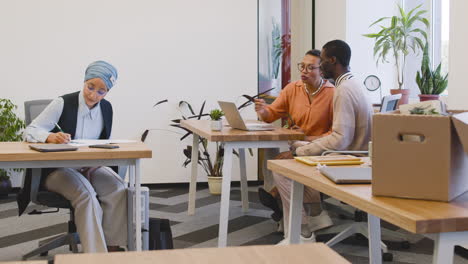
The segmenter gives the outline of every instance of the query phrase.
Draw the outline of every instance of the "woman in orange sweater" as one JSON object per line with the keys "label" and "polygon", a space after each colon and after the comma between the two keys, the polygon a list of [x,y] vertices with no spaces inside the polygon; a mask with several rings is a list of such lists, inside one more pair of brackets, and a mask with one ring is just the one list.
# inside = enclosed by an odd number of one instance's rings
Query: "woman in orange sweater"
{"label": "woman in orange sweater", "polygon": [[[335,87],[329,81],[322,78],[320,70],[320,50],[310,50],[305,55],[302,62],[298,63],[298,69],[301,73],[301,80],[296,81],[289,84],[282,90],[280,94],[271,105],[267,105],[263,99],[257,99],[255,103],[255,109],[260,119],[266,122],[272,122],[280,118],[285,118],[290,117],[294,125],[290,128],[302,130],[306,136],[305,141],[311,141],[330,133],[333,121],[333,98]],[[279,199],[276,187],[268,192],[262,188],[259,189],[260,200],[263,204],[273,209],[272,219],[279,221],[282,217],[282,213],[276,199]],[[279,154],[273,159],[293,159],[291,151],[287,151]],[[314,191],[312,200],[316,201],[320,204],[320,196],[318,192]],[[325,222],[331,224],[331,219],[325,214]],[[271,174],[267,172],[265,176],[271,178]],[[269,152],[266,156],[273,156]],[[265,179],[266,182],[271,179]]]}

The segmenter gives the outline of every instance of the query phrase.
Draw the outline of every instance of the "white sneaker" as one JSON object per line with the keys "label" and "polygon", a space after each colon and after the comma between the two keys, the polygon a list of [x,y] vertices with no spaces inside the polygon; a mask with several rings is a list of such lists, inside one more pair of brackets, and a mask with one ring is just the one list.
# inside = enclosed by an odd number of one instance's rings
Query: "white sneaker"
{"label": "white sneaker", "polygon": [[[299,244],[314,243],[316,242],[315,234],[313,232],[312,235],[308,238],[306,238],[301,235],[300,236],[300,240]],[[288,238],[286,238],[284,239],[275,245],[289,245],[289,241]]]}
{"label": "white sneaker", "polygon": [[322,210],[322,211],[319,215],[315,216],[307,216],[307,223],[310,231],[312,232],[329,227],[333,225],[333,223],[331,219],[326,210]]}

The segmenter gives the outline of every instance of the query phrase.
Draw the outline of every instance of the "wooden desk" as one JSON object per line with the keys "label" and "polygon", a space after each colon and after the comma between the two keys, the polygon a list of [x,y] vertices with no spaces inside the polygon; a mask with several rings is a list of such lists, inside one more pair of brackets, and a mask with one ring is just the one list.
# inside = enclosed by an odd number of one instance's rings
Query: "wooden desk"
{"label": "wooden desk", "polygon": [[193,132],[192,163],[191,179],[190,183],[189,194],[188,214],[192,216],[195,212],[195,204],[196,184],[198,167],[199,137],[203,137],[210,141],[224,142],[224,159],[222,173],[223,175],[221,201],[218,247],[225,247],[227,243],[227,229],[229,209],[230,189],[232,174],[232,168],[233,150],[238,149],[240,164],[241,192],[242,202],[242,207],[244,211],[248,211],[248,198],[247,181],[245,159],[245,148],[279,148],[287,145],[289,140],[301,140],[305,137],[303,133],[283,128],[279,128],[272,131],[245,131],[223,127],[222,131],[212,131],[210,127],[210,120],[182,120],[181,126]]}
{"label": "wooden desk", "polygon": [[[140,158],[152,158],[152,151],[146,147],[143,143],[131,143],[119,144],[120,148],[114,149],[100,149],[96,148],[80,147],[78,151],[56,152],[51,152],[45,153],[32,150],[27,146],[31,143],[19,142],[0,142],[0,168],[32,168],[33,177],[40,176],[40,168],[81,167],[108,166],[129,166],[129,186],[135,188],[134,218],[136,222],[136,226],[135,230],[141,230],[141,198],[140,183],[141,179],[140,170]],[[132,243],[133,239],[129,239],[129,245],[131,249],[141,250],[141,232],[136,232],[135,239],[136,243]],[[135,228],[129,223],[129,231]]]}
{"label": "wooden desk", "polygon": [[253,246],[222,248],[188,249],[119,253],[103,254],[79,254],[59,255],[55,256],[55,264],[103,264],[107,263],[118,264],[130,263],[139,264],[169,263],[174,264],[183,264],[187,263],[196,264],[217,264],[221,263],[226,264],[253,263],[259,264],[263,263],[267,264],[284,264],[289,263],[293,264],[312,263],[316,260],[322,263],[344,264],[349,262],[325,245],[321,243],[315,243],[311,244],[282,246]]}
{"label": "wooden desk", "polygon": [[370,259],[372,263],[380,263],[381,259],[380,252],[380,218],[411,232],[422,234],[434,234],[435,241],[434,258],[434,263],[453,263],[454,245],[468,244],[468,192],[449,203],[419,200],[372,196],[371,185],[367,184],[337,185],[319,173],[316,167],[308,166],[293,160],[269,160],[268,168],[293,180],[292,202],[291,207],[289,238],[293,244],[299,240],[300,219],[302,203],[303,187],[305,185],[324,193],[368,213],[370,243]]}

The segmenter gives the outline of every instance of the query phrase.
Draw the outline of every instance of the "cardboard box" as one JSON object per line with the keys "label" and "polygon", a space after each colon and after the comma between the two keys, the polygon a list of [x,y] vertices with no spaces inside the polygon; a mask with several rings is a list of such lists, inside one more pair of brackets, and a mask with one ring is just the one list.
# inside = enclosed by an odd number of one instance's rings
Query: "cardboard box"
{"label": "cardboard box", "polygon": [[453,114],[447,116],[437,115],[402,115],[397,112],[376,114],[373,118],[372,143],[372,189],[373,195],[432,200],[449,201],[462,194],[468,190],[468,111],[448,111]]}

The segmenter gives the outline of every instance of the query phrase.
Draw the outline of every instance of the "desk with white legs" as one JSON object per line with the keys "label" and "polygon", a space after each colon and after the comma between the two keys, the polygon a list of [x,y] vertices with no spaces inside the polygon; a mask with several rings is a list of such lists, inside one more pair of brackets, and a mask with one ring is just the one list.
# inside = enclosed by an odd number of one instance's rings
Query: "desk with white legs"
{"label": "desk with white legs", "polygon": [[193,132],[192,159],[192,165],[191,178],[189,190],[189,195],[188,214],[192,216],[195,212],[195,202],[196,186],[198,166],[198,154],[199,138],[202,137],[213,142],[224,142],[224,161],[222,170],[223,178],[222,185],[218,247],[225,247],[227,243],[227,232],[229,212],[230,187],[232,176],[232,170],[233,150],[238,148],[240,164],[241,193],[242,201],[242,207],[244,211],[248,211],[248,195],[245,156],[245,148],[278,148],[288,146],[288,140],[303,140],[304,134],[297,131],[281,128],[270,131],[244,131],[225,127],[220,131],[212,131],[210,127],[210,120],[182,120],[181,126]]}
{"label": "desk with white legs", "polygon": [[136,231],[141,229],[141,199],[140,182],[141,178],[140,167],[140,158],[152,158],[152,151],[146,147],[143,143],[131,143],[119,144],[120,148],[114,149],[105,149],[81,147],[77,151],[55,152],[51,152],[45,153],[34,151],[28,147],[29,143],[21,142],[0,142],[0,168],[31,168],[33,177],[38,177],[41,168],[82,167],[111,166],[129,166],[129,186],[135,188],[135,195],[133,216],[135,220],[136,229],[135,242],[135,250],[141,250],[141,232]]}
{"label": "desk with white legs", "polygon": [[410,232],[426,235],[434,239],[435,243],[433,262],[439,264],[453,263],[454,245],[468,245],[468,192],[449,203],[432,201],[373,196],[370,184],[337,185],[319,173],[316,167],[306,165],[293,160],[270,160],[267,167],[273,171],[293,180],[291,196],[291,207],[289,225],[289,237],[290,243],[299,243],[301,220],[301,213],[304,185],[310,187],[368,213],[369,245],[369,255],[370,263],[381,263],[380,232],[380,218]]}

